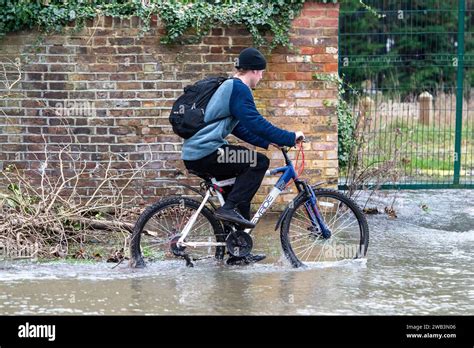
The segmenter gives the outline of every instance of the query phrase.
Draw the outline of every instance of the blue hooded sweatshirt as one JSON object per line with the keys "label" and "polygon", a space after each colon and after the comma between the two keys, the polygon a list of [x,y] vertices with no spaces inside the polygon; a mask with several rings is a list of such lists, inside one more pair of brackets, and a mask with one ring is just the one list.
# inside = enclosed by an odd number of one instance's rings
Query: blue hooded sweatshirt
{"label": "blue hooded sweatshirt", "polygon": [[251,89],[238,78],[227,80],[219,87],[211,98],[206,108],[204,121],[208,122],[223,116],[230,116],[218,122],[211,124],[197,132],[194,136],[184,141],[181,158],[184,160],[198,160],[212,153],[222,146],[229,143],[224,139],[230,134],[232,134],[246,142],[259,147],[267,149],[271,142],[281,146],[291,146],[295,145],[295,133],[286,131],[274,126],[269,122],[257,111]]}

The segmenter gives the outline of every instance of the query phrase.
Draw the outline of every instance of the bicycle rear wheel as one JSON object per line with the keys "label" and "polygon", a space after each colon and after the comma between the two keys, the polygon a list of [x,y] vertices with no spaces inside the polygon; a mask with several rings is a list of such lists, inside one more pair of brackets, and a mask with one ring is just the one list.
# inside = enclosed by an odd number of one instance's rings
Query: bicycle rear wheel
{"label": "bicycle rear wheel", "polygon": [[321,189],[315,191],[318,209],[325,223],[331,232],[331,236],[327,239],[323,237],[318,226],[313,226],[305,205],[307,198],[303,197],[298,198],[288,212],[282,224],[280,238],[285,255],[294,267],[299,267],[312,262],[337,261],[348,259],[362,258],[366,256],[369,240],[369,228],[365,217],[354,201],[337,191]]}
{"label": "bicycle rear wheel", "polygon": [[[130,245],[131,249],[131,256],[130,265],[133,267],[145,267],[145,261],[162,261],[177,258],[172,250],[172,243],[175,243],[180,236],[181,232],[192,215],[196,212],[200,205],[200,202],[188,198],[176,197],[166,199],[162,200],[147,208],[140,216],[134,228]],[[191,230],[185,240],[187,242],[225,242],[225,236],[221,224],[214,218],[213,214],[209,208],[204,207],[201,211]],[[184,249],[191,259],[195,261],[207,258],[223,259],[225,248],[224,246],[207,246],[192,248],[188,247]]]}

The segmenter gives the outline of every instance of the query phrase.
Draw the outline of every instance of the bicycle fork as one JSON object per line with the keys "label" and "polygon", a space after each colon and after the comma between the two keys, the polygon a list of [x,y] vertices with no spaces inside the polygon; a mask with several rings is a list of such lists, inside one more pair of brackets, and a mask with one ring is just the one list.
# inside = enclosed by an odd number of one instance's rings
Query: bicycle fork
{"label": "bicycle fork", "polygon": [[306,211],[310,219],[313,226],[315,227],[319,226],[323,238],[328,239],[331,237],[331,231],[324,221],[324,220],[319,211],[317,207],[317,201],[316,196],[312,187],[303,181],[303,189],[306,195],[309,199],[304,203]]}

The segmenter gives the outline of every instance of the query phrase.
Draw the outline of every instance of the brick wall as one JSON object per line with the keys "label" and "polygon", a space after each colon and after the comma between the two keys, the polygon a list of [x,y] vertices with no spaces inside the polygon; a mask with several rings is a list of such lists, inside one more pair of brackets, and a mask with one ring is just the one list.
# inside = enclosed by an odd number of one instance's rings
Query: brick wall
{"label": "brick wall", "polygon": [[[197,45],[167,47],[158,42],[163,30],[156,18],[150,32],[139,38],[138,18],[118,19],[107,17],[98,19],[79,32],[73,34],[48,36],[38,43],[36,31],[10,34],[0,41],[0,63],[20,57],[23,62],[21,80],[13,90],[16,95],[0,100],[0,169],[12,164],[26,170],[37,170],[44,159],[44,143],[51,145],[73,142],[71,149],[87,162],[87,169],[81,187],[81,194],[89,196],[97,184],[91,172],[98,161],[105,161],[107,152],[121,154],[136,167],[147,160],[152,160],[145,173],[126,194],[143,196],[142,202],[155,200],[173,190],[170,184],[162,185],[161,178],[172,178],[195,185],[198,181],[181,174],[176,177],[176,169],[185,170],[180,158],[181,140],[171,132],[168,120],[170,107],[185,85],[209,75],[233,74],[233,60],[242,49],[252,45],[251,37],[245,29],[237,27],[216,28]],[[339,5],[307,2],[300,17],[294,19],[291,40],[297,51],[279,48],[267,56],[268,68],[255,93],[258,108],[269,121],[288,130],[303,130],[310,140],[305,146],[306,167],[305,176],[312,181],[337,179],[337,120],[333,109],[323,105],[324,100],[335,101],[337,93],[334,88],[311,79],[314,72],[337,73],[337,34]],[[277,178],[266,178],[254,201],[260,202]],[[281,153],[274,149],[265,152],[272,160],[272,166],[283,165]],[[128,162],[117,160],[111,166],[118,171],[128,167]],[[9,79],[16,78],[10,64],[6,65]],[[295,192],[281,196],[279,203],[289,199]],[[5,86],[0,85],[0,95],[5,94]],[[57,164],[53,161],[48,168],[54,169]],[[151,159],[147,151],[150,147],[152,151]]]}

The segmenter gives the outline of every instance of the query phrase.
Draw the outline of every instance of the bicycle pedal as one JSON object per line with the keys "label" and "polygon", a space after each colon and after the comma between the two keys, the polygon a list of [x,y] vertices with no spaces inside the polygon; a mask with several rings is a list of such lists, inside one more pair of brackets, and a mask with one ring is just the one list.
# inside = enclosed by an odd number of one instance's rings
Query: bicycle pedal
{"label": "bicycle pedal", "polygon": [[194,267],[194,265],[189,255],[183,251],[181,251],[178,256],[175,253],[175,256],[184,258],[186,262],[186,266],[189,267]]}
{"label": "bicycle pedal", "polygon": [[185,258],[186,262],[186,266],[191,268],[195,266],[194,265],[193,263],[187,254],[185,255],[187,256],[182,256]]}

